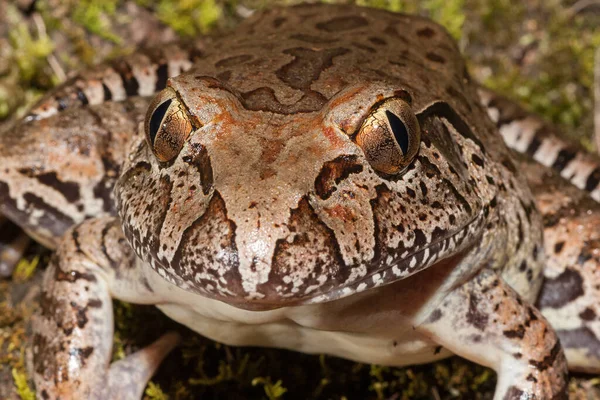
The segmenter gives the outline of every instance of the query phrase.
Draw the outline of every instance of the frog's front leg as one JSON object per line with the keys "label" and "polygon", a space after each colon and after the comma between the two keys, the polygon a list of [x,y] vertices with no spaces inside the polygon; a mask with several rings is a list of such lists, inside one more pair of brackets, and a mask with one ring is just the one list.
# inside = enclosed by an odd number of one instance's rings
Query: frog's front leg
{"label": "frog's front leg", "polygon": [[172,350],[179,340],[178,334],[168,333],[153,344],[121,360],[110,365],[113,331],[113,314],[111,297],[138,303],[149,303],[154,299],[152,290],[135,262],[135,257],[124,236],[115,218],[91,219],[67,232],[44,277],[41,299],[41,312],[33,321],[34,337],[33,341],[34,377],[39,399],[140,399],[146,384],[164,357]]}
{"label": "frog's front leg", "polygon": [[453,290],[424,320],[416,329],[453,352],[475,362],[495,369],[498,374],[498,382],[494,400],[538,399],[567,399],[567,366],[565,357],[559,341],[552,328],[539,311],[525,301],[494,272],[490,270],[484,270],[474,278]]}

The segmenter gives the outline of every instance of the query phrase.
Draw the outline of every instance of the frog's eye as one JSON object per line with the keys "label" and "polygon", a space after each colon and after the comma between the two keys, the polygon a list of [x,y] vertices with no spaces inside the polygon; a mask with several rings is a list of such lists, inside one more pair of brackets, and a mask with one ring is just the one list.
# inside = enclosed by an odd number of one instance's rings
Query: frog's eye
{"label": "frog's eye", "polygon": [[178,98],[174,90],[167,88],[159,93],[153,100],[148,109],[145,120],[145,131],[148,142],[154,154],[159,161],[164,162],[170,161],[178,155],[192,130],[193,126],[185,107]]}
{"label": "frog's eye", "polygon": [[402,172],[414,159],[420,146],[420,130],[418,121],[407,102],[399,98],[389,98],[376,105],[365,119],[355,137],[355,141],[362,149],[373,169],[380,173],[392,175]]}

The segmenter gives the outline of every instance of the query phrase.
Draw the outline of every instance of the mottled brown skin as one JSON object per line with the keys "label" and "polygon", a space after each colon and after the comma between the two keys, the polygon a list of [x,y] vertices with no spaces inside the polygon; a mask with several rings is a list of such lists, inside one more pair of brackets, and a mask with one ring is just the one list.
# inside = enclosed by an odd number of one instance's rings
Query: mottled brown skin
{"label": "mottled brown skin", "polygon": [[598,184],[599,180],[600,160],[597,155],[584,152],[580,146],[561,135],[555,128],[536,116],[526,112],[523,108],[507,99],[481,89],[479,94],[508,145],[522,155],[514,154],[518,160],[518,168],[526,177],[536,199],[536,204],[543,217],[546,261],[544,271],[545,280],[536,305],[555,328],[567,355],[570,369],[587,372],[597,372],[600,365],[600,327],[598,319],[599,310],[600,268],[600,213]]}
{"label": "mottled brown skin", "polygon": [[544,218],[544,240],[546,248],[546,265],[544,269],[545,280],[536,305],[554,326],[564,348],[572,369],[585,372],[597,372],[600,367],[600,341],[598,337],[600,304],[597,300],[600,294],[600,205],[583,192],[570,185],[555,172],[538,166],[530,161],[521,161],[520,166],[525,171],[536,198],[537,205]]}
{"label": "mottled brown skin", "polygon": [[142,119],[148,102],[138,97],[122,102],[109,102],[100,107],[88,107],[66,111],[55,117],[23,124],[3,134],[0,146],[0,157],[2,161],[2,177],[0,181],[0,209],[3,215],[16,222],[32,237],[47,247],[55,248],[64,232],[73,225],[89,217],[115,214],[115,208],[112,190],[125,157],[125,152],[139,123]]}
{"label": "mottled brown skin", "polygon": [[[114,394],[138,398],[147,378],[178,339],[169,333],[153,345],[109,367],[112,327],[111,298],[156,305],[167,315],[204,335],[228,344],[282,347],[310,353],[327,353],[360,361],[394,365],[428,362],[455,353],[495,369],[499,375],[495,399],[566,398],[566,359],[553,328],[534,306],[545,272],[551,289],[553,274],[544,270],[543,234],[549,237],[528,186],[498,132],[505,120],[490,121],[485,112],[502,114],[488,97],[483,108],[453,41],[443,29],[426,19],[355,7],[312,5],[263,12],[243,23],[233,35],[210,39],[187,53],[175,46],[172,60],[167,52],[140,53],[76,77],[43,100],[19,127],[32,130],[22,140],[16,129],[0,137],[0,205],[0,211],[28,230],[34,238],[52,246],[69,225],[93,217],[67,231],[47,272],[43,288],[44,308],[34,322],[35,379],[40,398],[105,398]],[[572,353],[573,366],[596,370],[594,349],[578,338],[595,336],[592,322],[570,336],[570,348],[587,348],[587,354]],[[593,290],[585,287],[585,296],[556,300],[543,293],[538,303],[546,311],[554,303],[582,308],[579,321],[595,317]],[[149,100],[135,99],[115,104],[129,96],[146,96],[163,87],[167,76],[177,75],[148,107],[143,134],[140,111]],[[76,158],[52,157],[54,149],[72,142],[68,134],[80,129]],[[593,255],[576,272],[582,281],[593,275],[597,265]],[[120,173],[113,195],[93,191],[101,183],[108,189]],[[585,248],[593,254],[595,235],[590,224]],[[53,195],[46,200],[32,198],[32,187]],[[49,150],[35,156],[23,140]],[[71,163],[82,161],[94,168],[72,168]],[[21,158],[12,156],[14,146],[24,148]],[[593,195],[593,173],[584,187]],[[88,127],[87,114],[97,119]],[[568,258],[556,257],[564,268]]]}

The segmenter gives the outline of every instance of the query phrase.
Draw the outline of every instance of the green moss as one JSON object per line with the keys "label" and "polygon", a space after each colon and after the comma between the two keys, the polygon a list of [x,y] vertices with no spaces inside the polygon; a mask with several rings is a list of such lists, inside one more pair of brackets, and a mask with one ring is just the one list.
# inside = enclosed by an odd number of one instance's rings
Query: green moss
{"label": "green moss", "polygon": [[275,400],[279,399],[287,392],[286,388],[282,386],[282,382],[283,381],[279,380],[272,384],[270,377],[262,378],[264,377],[257,377],[252,380],[252,386],[262,385],[265,393],[269,400]]}
{"label": "green moss", "polygon": [[146,394],[145,400],[168,400],[169,396],[164,393],[160,387],[160,386],[151,381],[152,382],[149,382],[147,387],[145,391],[145,396]]}
{"label": "green moss", "polygon": [[37,255],[30,259],[26,258],[21,259],[18,263],[13,272],[12,277],[14,281],[18,283],[27,281],[32,277],[36,270],[39,264],[41,256]]}
{"label": "green moss", "polygon": [[1,64],[6,66],[7,70],[0,70],[0,121],[8,117],[16,111],[32,101],[41,93],[39,87],[47,88],[55,85],[58,81],[57,77],[53,75],[48,67],[48,58],[55,49],[54,44],[46,31],[43,27],[33,27],[25,21],[14,5],[7,4],[3,10],[7,28],[8,36],[5,41],[1,43],[0,55],[3,59]]}
{"label": "green moss", "polygon": [[118,35],[112,32],[112,25],[111,20],[115,17],[115,13],[120,0],[105,0],[101,1],[91,0],[79,0],[74,2],[73,6],[72,17],[75,22],[80,24],[89,31],[103,38],[111,41],[117,44],[121,44],[122,40]]}
{"label": "green moss", "polygon": [[[204,343],[192,349],[188,346],[183,356],[189,359],[197,359],[195,377],[188,379],[189,385],[211,386],[230,381],[244,381],[256,376],[256,370],[253,368],[249,368],[250,360],[250,355],[238,352],[234,355],[227,347],[217,343],[213,344],[216,350],[227,349],[228,356],[224,359],[218,360],[217,372],[212,375],[206,370],[213,369],[214,361],[207,362],[207,358],[205,354],[209,347]],[[263,362],[259,359],[258,363]]]}
{"label": "green moss", "polygon": [[[223,13],[222,6],[215,0],[178,0],[174,1],[166,0],[160,0],[156,6],[157,17],[163,22],[170,26],[179,34],[185,36],[194,36],[201,33],[207,33],[217,22]],[[141,0],[142,4],[148,2],[145,0]]]}
{"label": "green moss", "polygon": [[402,0],[357,0],[354,2],[358,5],[384,9],[390,11],[401,12],[406,10],[406,2]]}
{"label": "green moss", "polygon": [[455,39],[460,39],[462,33],[462,29],[466,18],[464,9],[465,7],[465,0],[425,0],[422,4],[425,9],[429,12],[431,17],[446,28]]}
{"label": "green moss", "polygon": [[[541,3],[537,4],[536,14],[540,17],[527,19],[524,6],[501,0],[495,0],[491,2],[478,2],[477,12],[481,12],[490,34],[486,36],[489,45],[511,50],[513,57],[507,57],[507,51],[500,51],[497,56],[492,55],[482,62],[489,64],[490,71],[483,81],[486,86],[519,100],[531,110],[544,116],[552,122],[567,127],[571,137],[589,145],[589,137],[592,131],[591,115],[593,106],[591,88],[593,81],[594,50],[600,45],[600,31],[593,28],[600,23],[600,17],[592,15],[573,15],[556,2]],[[516,12],[515,23],[509,24],[505,23]]]}
{"label": "green moss", "polygon": [[40,32],[38,37],[32,37],[26,24],[19,22],[14,25],[9,35],[14,50],[13,58],[16,63],[21,79],[26,80],[31,80],[38,71],[44,67],[47,61],[46,58],[53,52],[54,46],[50,38],[45,34]]}
{"label": "green moss", "polygon": [[20,371],[13,367],[12,372],[13,380],[18,394],[22,400],[35,400],[35,395],[31,388],[28,385],[27,380],[27,376],[24,371]]}
{"label": "green moss", "polygon": [[12,85],[8,86],[0,86],[0,121],[8,117],[11,113],[17,106],[14,101],[15,99],[13,92],[17,89]]}

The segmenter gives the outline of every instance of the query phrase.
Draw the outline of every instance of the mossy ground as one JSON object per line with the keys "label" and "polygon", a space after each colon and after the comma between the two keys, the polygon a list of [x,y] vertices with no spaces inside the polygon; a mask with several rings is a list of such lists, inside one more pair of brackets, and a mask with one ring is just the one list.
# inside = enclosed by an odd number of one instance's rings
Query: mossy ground
{"label": "mossy ground", "polygon": [[[364,365],[325,356],[310,356],[292,352],[267,349],[234,348],[214,343],[178,326],[153,308],[116,303],[115,359],[151,342],[168,329],[178,329],[184,334],[184,344],[168,358],[146,391],[147,399],[244,399],[249,398],[318,399],[487,399],[492,397],[495,379],[492,371],[455,357],[445,361],[419,367],[393,368]],[[526,106],[565,128],[567,133],[592,149],[592,94],[594,49],[600,46],[600,8],[594,5],[581,9],[582,2],[551,0],[423,0],[356,0],[358,4],[428,15],[440,22],[453,34],[469,61],[470,71],[478,80],[502,93],[522,101]],[[0,103],[0,124],[21,114],[40,95],[62,81],[69,71],[130,51],[143,39],[128,34],[131,25],[145,18],[160,28],[157,38],[178,36],[191,37],[217,29],[227,30],[236,24],[245,10],[292,2],[216,0],[112,0],[100,2],[89,0],[19,0],[15,2],[0,1]],[[0,397],[33,398],[27,383],[24,350],[26,323],[35,305],[29,300],[35,292],[39,273],[47,259],[39,247],[32,247],[26,260],[33,260],[42,254],[37,273],[26,263],[21,265],[13,281],[0,282],[0,376],[9,376],[8,381],[0,379],[0,387],[10,385],[12,394],[0,389]],[[596,398],[593,389],[599,378],[584,376],[571,380],[572,398]]]}

